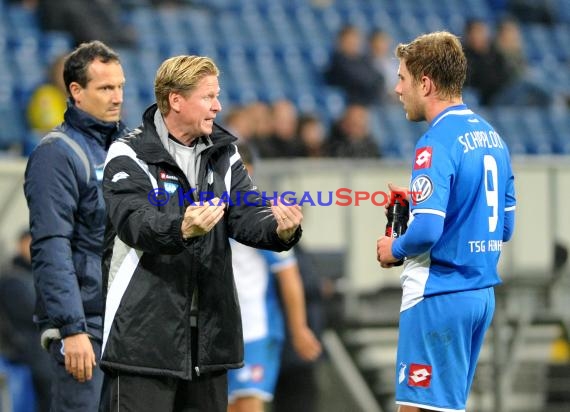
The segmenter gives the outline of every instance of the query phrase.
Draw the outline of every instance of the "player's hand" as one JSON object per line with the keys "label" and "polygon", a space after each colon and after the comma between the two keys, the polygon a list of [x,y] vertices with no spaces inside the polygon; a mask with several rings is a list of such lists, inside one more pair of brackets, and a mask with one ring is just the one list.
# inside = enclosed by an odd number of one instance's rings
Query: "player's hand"
{"label": "player's hand", "polygon": [[287,205],[280,202],[275,202],[271,199],[271,210],[278,224],[277,231],[279,238],[285,242],[288,242],[294,235],[301,223],[303,218],[301,208],[298,204]]}
{"label": "player's hand", "polygon": [[385,209],[385,214],[387,214],[388,209],[392,200],[392,197],[394,193],[401,194],[406,199],[408,199],[409,195],[409,189],[405,187],[401,186],[397,186],[392,183],[388,183],[388,187],[390,194],[390,198],[388,202],[386,202]]}
{"label": "player's hand", "polygon": [[75,379],[80,382],[91,380],[93,373],[93,368],[96,364],[95,354],[93,350],[93,347],[88,335],[84,333],[74,335],[63,338],[63,343],[65,364],[65,368],[68,373],[72,374]]}
{"label": "player's hand", "polygon": [[203,235],[211,231],[214,226],[222,219],[226,205],[220,201],[220,199],[216,197],[208,201],[204,201],[202,205],[192,205],[187,207],[184,216],[181,227],[182,236],[185,239]]}
{"label": "player's hand", "polygon": [[296,352],[300,358],[306,361],[311,361],[316,359],[322,352],[322,348],[320,343],[313,333],[307,326],[297,329],[292,336],[292,343],[294,348]]}
{"label": "player's hand", "polygon": [[410,190],[406,187],[394,185],[393,183],[388,183],[388,187],[390,191],[390,192],[395,193],[402,194],[406,199],[409,195]]}
{"label": "player's hand", "polygon": [[390,268],[394,266],[394,262],[395,264],[399,260],[392,255],[392,244],[394,240],[392,237],[383,236],[377,239],[377,259],[383,268]]}

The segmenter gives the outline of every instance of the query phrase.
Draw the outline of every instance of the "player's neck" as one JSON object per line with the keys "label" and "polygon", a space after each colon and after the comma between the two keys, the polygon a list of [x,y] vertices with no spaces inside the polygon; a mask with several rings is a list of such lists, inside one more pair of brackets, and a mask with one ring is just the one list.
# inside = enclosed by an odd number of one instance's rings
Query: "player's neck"
{"label": "player's neck", "polygon": [[439,99],[434,99],[427,105],[426,110],[426,120],[429,124],[435,118],[442,112],[450,107],[458,105],[463,104],[461,97],[443,100]]}

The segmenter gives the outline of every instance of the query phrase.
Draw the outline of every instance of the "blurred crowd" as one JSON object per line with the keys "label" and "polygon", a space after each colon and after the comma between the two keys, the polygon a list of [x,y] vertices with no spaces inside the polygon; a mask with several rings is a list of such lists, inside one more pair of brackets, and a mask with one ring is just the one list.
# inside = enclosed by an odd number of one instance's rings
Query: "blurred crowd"
{"label": "blurred crowd", "polygon": [[239,138],[251,145],[255,154],[259,158],[325,157],[361,158],[366,157],[378,158],[380,154],[379,148],[370,131],[368,118],[369,114],[369,108],[365,106],[356,104],[348,105],[341,117],[328,128],[317,114],[299,114],[292,102],[288,100],[278,100],[270,103],[256,102],[244,106],[232,108],[222,123]]}
{"label": "blurred crowd", "polygon": [[[332,118],[319,109],[309,112],[301,112],[294,102],[283,97],[273,101],[252,101],[242,105],[225,105],[224,118],[216,120],[240,138],[252,144],[258,158],[311,157],[380,158],[383,154],[381,148],[387,136],[382,136],[382,124],[371,127],[374,113],[386,106],[400,104],[394,91],[398,68],[393,52],[396,42],[391,33],[382,27],[367,31],[354,24],[346,24],[340,28],[329,52],[327,63],[317,75],[324,86],[339,92],[344,100],[338,115]],[[537,6],[521,0],[492,0],[489,5],[502,17],[495,22],[478,19],[467,20],[461,37],[468,57],[469,66],[465,99],[467,104],[481,106],[529,106],[546,107],[556,105],[566,108],[570,100],[559,88],[540,79],[526,54],[520,25],[529,21],[550,24],[555,17],[548,3]],[[123,48],[135,47],[135,31],[119,19],[122,10],[139,6],[170,7],[194,5],[194,0],[124,0],[117,2],[102,0],[66,2],[62,10],[52,7],[52,3],[42,0],[12,0],[37,11],[43,30],[67,31],[72,34],[75,44],[93,38],[98,38],[113,46]],[[39,136],[60,122],[65,105],[65,91],[61,84],[61,55],[46,72],[46,83],[39,86],[29,101],[27,112],[29,128]],[[33,147],[24,147],[22,151],[25,156]],[[76,24],[88,20],[90,24]],[[125,108],[130,106],[127,98]]]}

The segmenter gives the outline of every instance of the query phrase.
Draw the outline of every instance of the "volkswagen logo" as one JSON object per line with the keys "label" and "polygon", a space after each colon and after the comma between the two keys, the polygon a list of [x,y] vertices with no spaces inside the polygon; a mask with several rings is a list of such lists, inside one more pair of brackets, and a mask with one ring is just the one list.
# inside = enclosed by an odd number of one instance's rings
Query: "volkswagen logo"
{"label": "volkswagen logo", "polygon": [[420,175],[415,178],[412,182],[411,187],[413,193],[414,193],[412,201],[416,203],[420,203],[428,199],[432,195],[433,191],[433,184],[430,178],[426,175]]}

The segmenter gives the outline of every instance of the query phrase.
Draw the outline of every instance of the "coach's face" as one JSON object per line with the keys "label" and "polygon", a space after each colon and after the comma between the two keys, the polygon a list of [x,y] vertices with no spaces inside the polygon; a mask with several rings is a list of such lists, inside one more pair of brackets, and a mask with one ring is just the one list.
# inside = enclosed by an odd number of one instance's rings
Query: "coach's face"
{"label": "coach's face", "polygon": [[418,122],[425,120],[425,116],[421,96],[421,85],[414,82],[412,77],[407,68],[404,60],[400,60],[398,72],[398,81],[395,88],[395,92],[399,97],[399,99],[402,104],[406,114],[406,118],[410,121]]}
{"label": "coach's face", "polygon": [[218,99],[220,92],[220,88],[217,75],[209,75],[200,80],[195,89],[185,94],[180,101],[179,109],[186,129],[185,131],[188,136],[193,138],[198,137],[212,134],[214,121],[218,112],[222,109],[220,101]]}
{"label": "coach's face", "polygon": [[95,59],[88,67],[88,79],[86,87],[82,87],[78,82],[72,82],[69,87],[70,92],[78,108],[101,121],[110,122],[117,122],[121,117],[121,109],[123,102],[123,94],[125,79],[122,67],[118,61],[103,62],[99,59]]}

